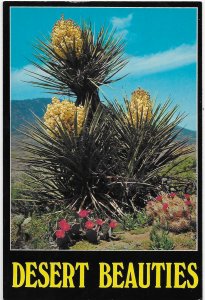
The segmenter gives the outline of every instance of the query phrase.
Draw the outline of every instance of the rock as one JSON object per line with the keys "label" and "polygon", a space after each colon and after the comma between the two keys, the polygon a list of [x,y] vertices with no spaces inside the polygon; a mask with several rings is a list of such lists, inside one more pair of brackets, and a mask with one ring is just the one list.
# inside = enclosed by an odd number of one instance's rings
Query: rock
{"label": "rock", "polygon": [[11,218],[11,246],[12,248],[16,248],[17,243],[18,244],[20,237],[20,227],[24,220],[24,216],[20,214],[21,215],[12,215]]}
{"label": "rock", "polygon": [[13,215],[11,216],[11,220],[17,225],[21,225],[22,224],[24,220],[24,216],[21,214],[17,215]]}
{"label": "rock", "polygon": [[26,226],[30,221],[31,223],[31,217],[27,217],[29,218],[26,218],[22,224],[22,227]]}
{"label": "rock", "polygon": [[29,217],[25,219],[21,225],[21,232],[24,237],[25,240],[29,240],[30,236],[31,228],[31,219],[32,221],[31,217]]}

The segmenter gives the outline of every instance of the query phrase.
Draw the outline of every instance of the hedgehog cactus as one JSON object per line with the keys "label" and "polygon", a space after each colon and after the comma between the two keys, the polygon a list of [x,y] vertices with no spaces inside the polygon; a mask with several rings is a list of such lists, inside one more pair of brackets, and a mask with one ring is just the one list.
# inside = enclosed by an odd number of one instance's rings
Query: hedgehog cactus
{"label": "hedgehog cactus", "polygon": [[[182,232],[190,229],[193,225],[193,220],[196,220],[196,199],[192,196],[190,201],[191,205],[187,205],[185,200],[182,199],[175,195],[174,198],[169,197],[169,195],[164,194],[161,203],[155,199],[154,201],[149,201],[146,207],[146,211],[149,217],[151,217],[154,223],[160,220],[160,227],[164,228],[168,227],[169,230],[175,232]],[[167,210],[162,209],[164,204],[167,204]]]}
{"label": "hedgehog cactus", "polygon": [[60,249],[68,249],[68,247],[74,245],[76,241],[79,241],[83,239],[87,239],[90,243],[97,244],[101,240],[105,240],[116,239],[113,233],[113,229],[119,225],[116,220],[107,219],[103,221],[102,219],[94,219],[95,212],[86,210],[82,210],[76,213],[76,218],[73,224],[68,223],[65,219],[61,220],[62,221],[57,222],[57,228],[54,229],[54,233],[53,237],[56,241],[56,242]]}

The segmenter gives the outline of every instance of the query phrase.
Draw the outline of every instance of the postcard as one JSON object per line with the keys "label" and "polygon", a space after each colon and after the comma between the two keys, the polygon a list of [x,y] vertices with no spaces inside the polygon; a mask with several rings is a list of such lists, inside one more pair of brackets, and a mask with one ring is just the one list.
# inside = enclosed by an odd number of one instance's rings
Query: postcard
{"label": "postcard", "polygon": [[3,65],[4,79],[4,290],[4,299],[76,299],[80,300],[159,299],[202,299],[202,2],[131,2],[29,1],[5,1],[3,11],[4,25],[4,61]]}

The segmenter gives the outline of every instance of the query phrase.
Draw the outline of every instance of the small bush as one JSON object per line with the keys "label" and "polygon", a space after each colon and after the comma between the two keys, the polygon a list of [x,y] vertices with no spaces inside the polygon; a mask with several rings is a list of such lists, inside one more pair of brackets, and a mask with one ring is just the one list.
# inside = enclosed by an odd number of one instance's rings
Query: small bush
{"label": "small bush", "polygon": [[144,227],[148,225],[149,225],[151,219],[150,216],[147,215],[145,210],[143,209],[141,210],[140,210],[136,213],[126,213],[122,221],[123,229],[128,230],[134,230],[138,228],[139,227]]}
{"label": "small bush", "polygon": [[173,250],[174,248],[174,244],[172,240],[168,235],[169,235],[169,231],[165,229],[161,229],[159,225],[154,225],[150,233],[150,238],[151,242],[150,245],[150,249],[155,250]]}
{"label": "small bush", "polygon": [[134,213],[129,213],[125,214],[125,215],[122,221],[122,225],[124,230],[130,230],[128,231],[136,229],[137,226],[138,228],[137,220]]}
{"label": "small bush", "polygon": [[143,209],[139,211],[138,212],[136,216],[138,226],[143,227],[148,226],[150,224],[151,220],[150,216],[148,215],[147,214],[145,209]]}

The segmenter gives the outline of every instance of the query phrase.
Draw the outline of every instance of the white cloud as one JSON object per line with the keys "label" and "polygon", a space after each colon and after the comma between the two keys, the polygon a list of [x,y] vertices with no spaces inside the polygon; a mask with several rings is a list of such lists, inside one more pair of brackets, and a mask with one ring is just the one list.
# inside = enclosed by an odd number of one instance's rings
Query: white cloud
{"label": "white cloud", "polygon": [[[196,62],[196,45],[189,45],[183,44],[178,47],[162,52],[160,52],[143,56],[132,56],[129,58],[129,62],[125,68],[121,71],[121,75],[129,73],[129,76],[133,76],[138,77],[147,75],[155,73],[164,72],[170,70],[179,68]],[[12,70],[11,75],[11,92],[12,100],[19,99],[33,98],[41,96],[42,97],[48,97],[48,94],[45,94],[45,90],[38,88],[33,87],[32,85],[24,81],[32,80],[32,78],[28,76],[25,70],[26,69],[40,74],[40,70],[32,65],[28,65],[21,69]]]}
{"label": "white cloud", "polygon": [[131,75],[139,76],[144,75],[166,71],[174,69],[191,64],[196,62],[196,45],[191,45],[183,44],[175,48],[167,50],[163,52],[160,52],[139,57],[137,56],[132,56],[129,58],[129,62],[127,66],[123,70],[123,74],[128,73]]}
{"label": "white cloud", "polygon": [[32,81],[33,79],[34,78],[30,77],[26,71],[27,70],[34,72],[34,73],[43,74],[43,72],[42,72],[34,66],[32,65],[27,65],[20,69],[13,69],[11,72],[11,99],[13,100],[17,100],[29,98],[39,97],[40,94],[43,97],[47,97],[41,93],[45,92],[45,90],[39,88],[35,88],[32,84],[27,82],[28,81]]}
{"label": "white cloud", "polygon": [[33,71],[35,71],[34,68],[34,66],[30,65],[25,66],[24,68],[20,69],[13,69],[11,72],[11,81],[13,86],[19,85],[22,81],[27,80],[28,80],[28,77],[25,70],[26,69]]}
{"label": "white cloud", "polygon": [[133,14],[130,14],[126,17],[122,18],[114,17],[111,19],[111,24],[112,22],[113,27],[115,27],[115,28],[120,30],[126,28],[130,26],[132,18],[133,18]]}
{"label": "white cloud", "polygon": [[129,31],[126,29],[122,29],[124,30],[117,31],[117,35],[123,37],[121,38],[125,38],[127,35]]}
{"label": "white cloud", "polygon": [[23,81],[27,81],[31,80],[31,77],[30,77],[28,72],[26,71],[35,72],[33,73],[43,74],[43,71],[41,71],[36,67],[34,65],[30,64],[31,65],[27,65],[20,69],[13,69],[11,73],[11,79],[13,84],[18,84]]}

